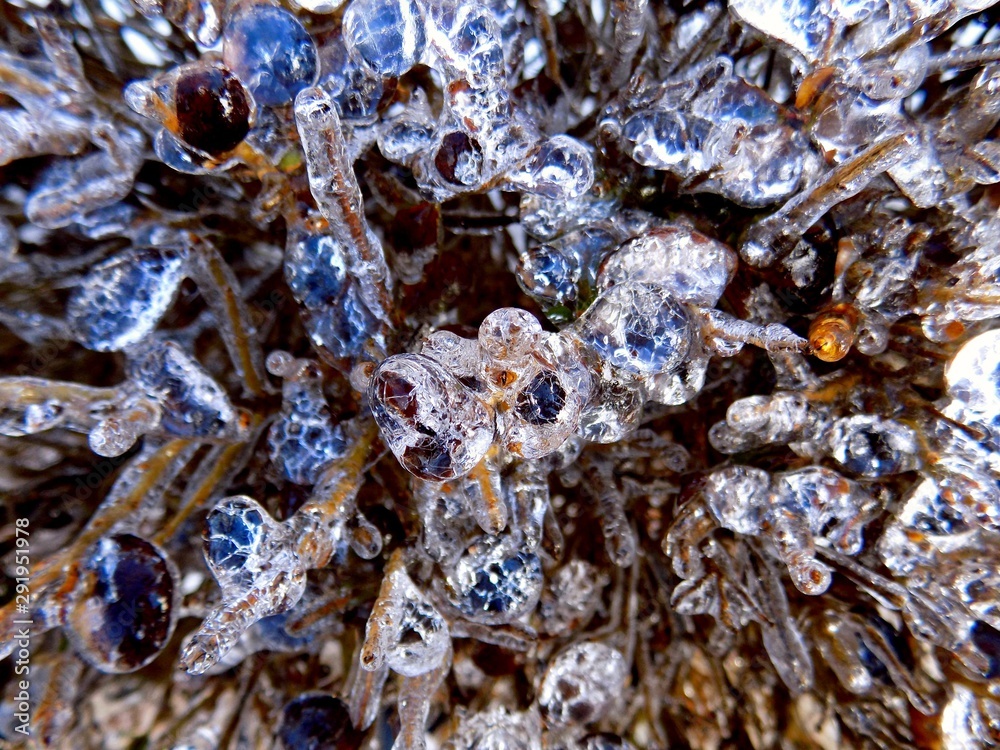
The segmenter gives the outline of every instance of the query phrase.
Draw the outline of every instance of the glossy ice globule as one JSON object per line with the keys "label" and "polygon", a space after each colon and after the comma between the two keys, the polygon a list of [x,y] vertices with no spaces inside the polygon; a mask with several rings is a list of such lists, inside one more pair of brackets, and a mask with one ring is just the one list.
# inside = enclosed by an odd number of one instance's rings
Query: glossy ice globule
{"label": "glossy ice globule", "polygon": [[263,4],[245,6],[234,14],[225,28],[223,57],[227,65],[245,85],[259,105],[276,106],[290,103],[298,92],[314,83],[319,69],[318,52],[312,38],[295,15],[280,7]]}

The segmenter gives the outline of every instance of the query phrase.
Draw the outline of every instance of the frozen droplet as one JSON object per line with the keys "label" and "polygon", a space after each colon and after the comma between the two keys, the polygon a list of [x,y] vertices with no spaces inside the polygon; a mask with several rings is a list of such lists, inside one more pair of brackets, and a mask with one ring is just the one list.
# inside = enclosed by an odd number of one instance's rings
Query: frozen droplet
{"label": "frozen droplet", "polygon": [[451,647],[451,635],[446,621],[406,573],[398,551],[387,569],[378,598],[367,624],[365,641],[360,662],[365,670],[376,671],[384,665],[406,677],[416,677],[430,672],[440,665]]}
{"label": "frozen droplet", "polygon": [[508,180],[515,188],[531,193],[542,195],[550,199],[573,199],[581,197],[591,189],[594,179],[593,156],[589,148],[579,141],[568,136],[560,135],[543,142],[536,153],[518,170],[508,175]]}
{"label": "frozen droplet", "polygon": [[550,663],[541,684],[538,695],[538,703],[546,720],[557,725],[585,725],[602,719],[622,696],[628,677],[628,667],[620,651],[596,641],[573,645],[556,656]]}
{"label": "frozen droplet", "polygon": [[834,422],[828,437],[832,457],[851,475],[874,478],[897,474],[915,469],[918,465],[919,445],[917,436],[913,429],[899,422],[872,415],[858,415]]}
{"label": "frozen droplet", "polygon": [[457,729],[448,739],[443,746],[443,750],[541,750],[542,727],[537,711],[523,712],[512,712],[501,706],[495,706],[484,711],[463,717]]}
{"label": "frozen droplet", "polygon": [[268,434],[271,459],[289,481],[299,484],[311,485],[317,481],[325,467],[332,461],[344,455],[347,445],[342,428],[334,423],[322,389],[322,374],[317,364],[308,360],[289,360],[274,356],[280,352],[273,352],[268,359],[269,371],[284,378],[281,414],[272,426]]}
{"label": "frozen droplet", "polygon": [[265,541],[276,524],[262,507],[255,501],[245,496],[234,496],[218,504],[207,516],[204,544],[205,558],[214,576],[227,597],[246,589],[251,585],[257,572],[267,563]]}
{"label": "frozen droplet", "polygon": [[442,481],[465,475],[481,461],[492,443],[494,432],[493,411],[471,391],[432,359],[420,355],[402,354],[389,357],[375,371],[368,387],[373,414],[385,441],[404,467],[416,476],[433,481]]}
{"label": "frozen droplet", "polygon": [[104,419],[88,433],[88,444],[97,455],[113,457],[122,455],[134,445],[138,438],[158,427],[161,419],[161,412],[155,403],[142,399],[137,404],[131,405],[120,413]]}
{"label": "frozen droplet", "polygon": [[169,641],[176,622],[176,608],[179,601],[175,584],[176,571],[165,555],[148,541],[130,534],[119,534],[103,538],[93,545],[79,562],[79,580],[73,591],[66,612],[66,622],[72,643],[83,658],[101,672],[112,673],[134,672],[152,662]]}
{"label": "frozen droplet", "polygon": [[352,0],[344,15],[345,40],[365,61],[376,72],[384,78],[401,77],[423,57],[427,41],[424,18],[421,6],[414,0]]}
{"label": "frozen droplet", "polygon": [[687,311],[662,287],[643,283],[629,282],[618,284],[603,292],[577,323],[577,330],[581,340],[612,365],[628,372],[647,375],[668,371],[678,365],[688,352],[691,344],[691,326]]}
{"label": "frozen droplet", "polygon": [[540,558],[533,553],[519,550],[510,537],[493,537],[483,536],[459,560],[447,581],[450,599],[463,615],[473,621],[491,624],[511,622],[532,611],[539,600],[543,581]]}
{"label": "frozen droplet", "polygon": [[188,437],[233,437],[240,430],[238,414],[224,390],[211,376],[176,343],[168,341],[150,343],[137,350],[128,365],[131,381],[147,396],[159,405],[161,413],[160,427],[169,434]]}
{"label": "frozen droplet", "polygon": [[627,281],[658,284],[671,293],[676,299],[707,307],[714,307],[736,271],[736,253],[725,245],[683,225],[666,225],[655,227],[647,233],[627,242],[605,259],[600,268],[599,283],[603,289]]}
{"label": "frozen droplet", "polygon": [[185,258],[180,252],[167,248],[139,248],[126,251],[94,267],[70,297],[67,312],[71,329],[86,347],[99,351],[118,351],[145,339],[152,331],[172,304],[185,274]]}
{"label": "frozen droplet", "polygon": [[945,375],[948,395],[963,409],[991,423],[1000,416],[1000,351],[1000,330],[992,330],[972,338],[961,347],[946,368]]}
{"label": "frozen droplet", "polygon": [[263,4],[254,4],[238,8],[228,21],[223,36],[223,60],[247,87],[259,105],[276,106],[290,103],[299,91],[313,84],[318,74],[318,55],[315,43],[300,21],[291,13],[281,7]]}
{"label": "frozen droplet", "polygon": [[701,166],[699,156],[700,151],[699,130],[689,130],[687,122],[681,113],[657,108],[634,113],[623,125],[622,136],[627,144],[629,155],[638,163],[649,168],[676,171],[684,177]]}

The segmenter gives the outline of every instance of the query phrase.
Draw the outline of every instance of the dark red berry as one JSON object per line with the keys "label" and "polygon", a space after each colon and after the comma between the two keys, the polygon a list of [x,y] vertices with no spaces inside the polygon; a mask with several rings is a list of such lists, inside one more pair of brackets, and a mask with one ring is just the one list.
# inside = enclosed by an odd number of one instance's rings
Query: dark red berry
{"label": "dark red berry", "polygon": [[228,71],[216,68],[209,68],[185,74],[177,81],[175,93],[177,117],[181,138],[192,147],[213,155],[225,153],[236,147],[244,138],[249,131],[250,101],[246,90],[237,78]]}

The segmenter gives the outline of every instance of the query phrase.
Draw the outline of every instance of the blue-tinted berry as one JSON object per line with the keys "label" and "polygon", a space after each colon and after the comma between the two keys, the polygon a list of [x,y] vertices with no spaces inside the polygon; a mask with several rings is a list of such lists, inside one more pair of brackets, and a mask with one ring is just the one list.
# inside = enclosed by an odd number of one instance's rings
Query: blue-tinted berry
{"label": "blue-tinted berry", "polygon": [[298,92],[314,83],[318,74],[318,54],[316,46],[308,32],[294,15],[280,7],[255,4],[236,13],[226,29],[224,39],[224,60],[245,84],[258,104],[266,106],[278,106],[290,103]]}
{"label": "blue-tinted berry", "polygon": [[427,42],[423,16],[417,3],[412,0],[354,0],[346,11],[344,19],[345,37],[348,43],[374,71],[386,78],[400,77],[418,62],[422,56]]}

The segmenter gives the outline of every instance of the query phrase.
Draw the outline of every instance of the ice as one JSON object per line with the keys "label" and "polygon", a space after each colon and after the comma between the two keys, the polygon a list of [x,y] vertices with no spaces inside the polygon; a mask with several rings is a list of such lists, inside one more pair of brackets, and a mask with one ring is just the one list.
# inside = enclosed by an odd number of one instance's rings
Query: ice
{"label": "ice", "polygon": [[362,289],[362,282],[350,271],[351,256],[344,242],[333,234],[299,232],[290,234],[288,250],[285,257],[285,276],[292,293],[303,307],[302,316],[313,343],[321,351],[326,351],[335,359],[351,359],[359,357],[365,352],[366,343],[378,334],[380,323],[376,314],[368,308]]}
{"label": "ice", "polygon": [[[805,165],[807,146],[804,138],[787,123],[785,114],[765,92],[732,75],[732,62],[726,57],[705,64],[684,78],[670,80],[660,85],[659,99],[627,115],[620,126],[620,137],[626,152],[642,166],[673,172],[690,191],[717,193],[744,206],[759,207],[790,197],[799,186]],[[705,89],[695,96],[700,86]]]}
{"label": "ice", "polygon": [[325,743],[334,748],[348,748],[359,747],[363,740],[363,733],[353,726],[346,706],[342,700],[327,693],[310,692],[296,697],[283,707],[278,735],[282,750],[296,750],[300,748],[314,748],[320,750]]}
{"label": "ice", "polygon": [[[319,51],[320,71],[319,86],[329,92],[338,107],[341,119],[349,124],[370,124],[378,120],[378,106],[385,94],[386,82],[363,61],[358,54],[347,49],[341,37],[334,37],[321,46]],[[383,134],[387,128],[383,126],[379,130],[380,148],[387,158],[402,161],[381,147]]]}
{"label": "ice", "polygon": [[572,646],[560,653],[552,660],[542,680],[538,695],[538,703],[546,720],[557,725],[570,723],[583,725],[603,719],[622,695],[628,679],[628,666],[621,652],[610,646],[597,642],[584,642]]}
{"label": "ice", "polygon": [[769,217],[751,226],[743,237],[739,251],[744,260],[755,267],[768,266],[791,250],[790,245],[836,204],[856,195],[877,176],[915,152],[916,136],[912,130],[902,134],[888,137],[871,145],[854,157],[830,172],[806,190],[797,195]]}
{"label": "ice", "polygon": [[620,370],[600,359],[591,366],[591,398],[580,413],[579,434],[587,440],[600,443],[615,443],[631,433],[638,425],[643,413],[644,400],[641,379]]}
{"label": "ice", "polygon": [[593,154],[582,142],[566,136],[555,136],[542,143],[536,153],[516,172],[507,176],[512,187],[543,196],[549,199],[576,199],[586,194],[593,187],[594,177]]}
{"label": "ice", "polygon": [[161,411],[160,426],[167,434],[189,437],[233,437],[239,433],[239,416],[226,393],[212,377],[175,342],[166,341],[150,343],[137,348],[128,368],[130,379],[141,392],[159,405]]}
{"label": "ice", "polygon": [[177,575],[175,566],[163,552],[146,540],[130,534],[118,534],[100,539],[80,561],[79,577],[65,615],[71,642],[82,657],[101,672],[110,673],[134,672],[152,662],[169,641],[176,623],[179,598],[176,586]]}
{"label": "ice", "polygon": [[371,230],[366,219],[361,192],[346,152],[343,131],[337,109],[330,95],[320,88],[309,88],[300,92],[296,98],[295,113],[309,174],[310,190],[321,212],[329,222],[332,233],[343,244],[351,275],[358,281],[359,296],[375,317],[385,325],[389,325],[390,294],[392,282],[381,243]]}
{"label": "ice", "polygon": [[458,610],[470,620],[487,624],[497,624],[509,622],[530,613],[535,607],[540,597],[543,581],[540,558],[532,552],[517,550],[516,537],[484,537],[477,540],[457,562],[447,581],[449,597]]}
{"label": "ice", "polygon": [[94,267],[71,296],[66,310],[71,329],[86,347],[99,351],[118,351],[137,344],[150,334],[173,303],[185,274],[185,259],[183,253],[175,249],[150,247],[128,250]]}
{"label": "ice", "polygon": [[525,311],[514,308],[503,308],[490,314],[480,326],[478,339],[482,353],[481,376],[494,397],[508,407],[497,411],[497,435],[512,453],[531,460],[556,451],[577,428],[581,412],[590,395],[590,375],[575,344],[556,335],[543,332],[538,321]]}
{"label": "ice", "polygon": [[369,397],[375,419],[388,446],[407,470],[419,477],[434,481],[441,481],[466,475],[482,460],[494,439],[493,410],[452,375],[430,358],[413,354],[399,354],[388,358],[375,370],[369,385]]}
{"label": "ice", "polygon": [[115,205],[132,191],[134,180],[142,164],[144,145],[140,132],[129,128],[117,128],[113,131],[106,125],[94,127],[90,139],[100,147],[101,151],[71,160],[57,162],[45,171],[33,188],[25,207],[26,214],[35,224],[48,228],[58,228],[79,220],[89,212]]}
{"label": "ice", "polygon": [[319,69],[317,48],[309,34],[295,15],[280,7],[263,4],[251,4],[238,9],[227,22],[223,36],[223,58],[226,64],[241,80],[253,96],[258,105],[273,107],[290,103],[298,92],[314,83]]}
{"label": "ice", "polygon": [[918,438],[913,429],[897,421],[884,419],[871,415],[860,415],[835,421],[828,435],[832,458],[850,475],[873,478],[894,475],[917,468],[919,451]]}
{"label": "ice", "polygon": [[529,248],[519,256],[517,276],[520,286],[541,305],[550,319],[559,323],[571,320],[578,311],[585,310],[592,301],[596,286],[598,266],[605,256],[619,244],[620,238],[614,228],[597,225],[566,234],[548,244]]}
{"label": "ice", "polygon": [[543,627],[546,632],[555,636],[561,635],[584,628],[595,613],[600,603],[601,591],[607,583],[607,578],[603,579],[595,566],[584,560],[574,559],[566,562],[555,575],[546,581],[546,587],[542,593],[539,611],[544,623]]}
{"label": "ice", "polygon": [[456,731],[443,746],[443,750],[541,750],[542,746],[540,740],[542,733],[541,723],[537,712],[513,712],[501,706],[478,713],[471,714],[463,717]]}
{"label": "ice", "polygon": [[712,308],[718,301],[735,272],[737,259],[735,254],[729,247],[683,225],[657,225],[648,232],[626,242],[604,260],[600,267],[599,284],[602,289],[624,282],[641,282],[660,285],[677,300]]}
{"label": "ice", "polygon": [[369,67],[384,78],[400,77],[424,57],[427,40],[423,8],[416,0],[352,0],[344,15],[345,38],[350,48],[357,52]]}
{"label": "ice", "polygon": [[993,425],[1000,417],[1000,349],[1000,330],[992,330],[974,337],[963,345],[948,364],[945,371],[947,391],[959,413],[967,414],[966,419],[980,421]]}
{"label": "ice", "polygon": [[613,286],[598,297],[577,324],[581,340],[609,363],[628,372],[645,375],[657,374],[672,369],[682,362],[691,344],[691,326],[688,313],[666,290],[657,285],[631,281]]}
{"label": "ice", "polygon": [[432,671],[439,666],[450,650],[450,637],[448,625],[441,615],[407,574],[401,556],[397,552],[387,569],[378,598],[368,622],[361,660],[362,668],[373,672],[385,665],[394,671],[408,677],[416,677]]}
{"label": "ice", "polygon": [[334,423],[322,389],[322,374],[317,364],[309,360],[295,359],[283,352],[272,352],[267,361],[269,372],[283,378],[281,415],[270,429],[268,436],[271,459],[289,481],[299,484],[312,485],[318,480],[323,470],[330,461],[342,457],[346,450],[346,439],[342,428]]}

